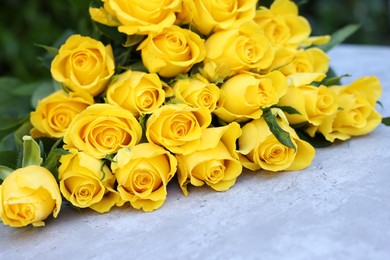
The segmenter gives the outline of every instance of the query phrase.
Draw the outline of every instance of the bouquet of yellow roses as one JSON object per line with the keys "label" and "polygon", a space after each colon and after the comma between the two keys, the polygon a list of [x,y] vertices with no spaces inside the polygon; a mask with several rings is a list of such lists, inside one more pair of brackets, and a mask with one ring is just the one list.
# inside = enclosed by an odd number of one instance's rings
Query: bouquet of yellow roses
{"label": "bouquet of yellow roses", "polygon": [[89,10],[90,16],[101,33],[94,38],[77,34],[70,36],[54,54],[50,69],[53,79],[59,83],[56,90],[40,99],[28,122],[24,124],[15,132],[17,148],[22,156],[0,166],[0,215],[4,224],[16,227],[29,225],[41,226],[50,214],[55,217],[59,214],[63,198],[76,208],[90,208],[102,214],[128,202],[133,208],[152,211],[162,206],[167,196],[167,185],[174,178],[186,196],[192,186],[207,185],[217,191],[226,191],[234,185],[244,168],[254,171],[285,171],[300,170],[310,165],[315,154],[315,148],[371,132],[381,123],[382,117],[374,108],[381,94],[380,82],[374,76],[361,78],[348,85],[339,85],[339,77],[332,76],[326,51],[344,39],[355,27],[345,28],[333,37],[327,36],[311,37],[311,28],[307,20],[299,15],[297,4],[288,0],[275,0],[270,7],[260,6],[257,0],[229,1],[197,0],[138,1],[134,0],[93,0]]}

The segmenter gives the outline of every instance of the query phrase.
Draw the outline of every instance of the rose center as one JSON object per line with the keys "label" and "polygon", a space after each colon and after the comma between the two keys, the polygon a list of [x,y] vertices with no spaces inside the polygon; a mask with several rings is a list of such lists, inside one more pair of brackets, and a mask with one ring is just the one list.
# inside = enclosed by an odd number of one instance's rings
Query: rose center
{"label": "rose center", "polygon": [[95,185],[91,184],[84,184],[79,186],[78,186],[76,191],[75,193],[76,199],[80,205],[84,205],[90,201],[94,195],[95,193],[96,188]]}
{"label": "rose center", "polygon": [[13,214],[19,218],[27,221],[31,221],[35,219],[35,208],[30,204],[26,204],[22,203],[24,204],[13,204],[9,207]]}

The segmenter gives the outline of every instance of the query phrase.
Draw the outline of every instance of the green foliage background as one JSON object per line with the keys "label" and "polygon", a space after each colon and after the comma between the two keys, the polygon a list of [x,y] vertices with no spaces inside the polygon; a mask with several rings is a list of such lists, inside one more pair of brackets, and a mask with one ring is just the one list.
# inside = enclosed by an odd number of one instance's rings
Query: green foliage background
{"label": "green foliage background", "polygon": [[[8,75],[17,77],[25,81],[32,81],[50,77],[48,68],[43,65],[42,58],[46,52],[33,44],[52,45],[57,45],[68,35],[76,32],[85,35],[92,35],[94,29],[88,13],[88,0],[47,1],[43,0],[2,0],[2,6],[0,10],[0,76]],[[313,35],[328,34],[350,23],[361,23],[362,27],[358,32],[347,40],[348,43],[390,45],[390,19],[389,15],[390,3],[386,0],[377,0],[373,1],[361,0],[296,0],[300,5],[300,13],[308,18],[313,28]],[[268,5],[272,0],[262,0],[259,4]]]}

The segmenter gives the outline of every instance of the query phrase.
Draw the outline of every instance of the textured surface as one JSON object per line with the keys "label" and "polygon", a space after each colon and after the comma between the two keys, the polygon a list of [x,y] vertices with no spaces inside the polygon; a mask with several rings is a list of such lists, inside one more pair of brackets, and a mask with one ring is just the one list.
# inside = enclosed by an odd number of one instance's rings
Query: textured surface
{"label": "textured surface", "polygon": [[[303,171],[274,174],[244,172],[230,191],[218,193],[206,188],[191,188],[188,197],[184,197],[175,183],[171,183],[168,188],[168,197],[163,207],[153,213],[145,213],[128,208],[118,208],[103,216],[88,210],[79,211],[64,205],[57,220],[50,219],[44,228],[10,228],[0,224],[0,259],[105,259],[109,258],[124,259],[136,258],[183,259],[260,259],[390,259],[390,128],[381,125],[370,135],[318,150],[312,165]],[[378,108],[383,115],[390,116],[390,48],[377,47],[340,46],[330,52],[332,66],[338,74],[353,74],[344,83],[354,80],[361,76],[376,75],[380,78],[384,90],[381,100],[384,108]]]}

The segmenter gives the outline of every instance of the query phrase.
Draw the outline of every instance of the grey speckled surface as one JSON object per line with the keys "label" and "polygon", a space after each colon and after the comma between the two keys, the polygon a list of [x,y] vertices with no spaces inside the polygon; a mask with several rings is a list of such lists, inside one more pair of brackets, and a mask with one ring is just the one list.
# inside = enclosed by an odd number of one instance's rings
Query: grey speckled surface
{"label": "grey speckled surface", "polygon": [[[390,259],[390,129],[381,125],[370,135],[317,151],[313,164],[303,171],[272,174],[244,172],[231,190],[223,193],[214,192],[207,188],[192,188],[188,197],[184,197],[175,183],[171,183],[167,200],[163,207],[153,213],[145,213],[128,208],[118,208],[103,216],[88,210],[78,211],[65,206],[57,219],[48,221],[46,227],[13,229],[0,224],[0,259],[130,259],[134,257],[141,259],[337,259]],[[390,47],[349,46],[338,47],[330,52],[332,65],[338,74],[350,73],[354,77],[344,80],[345,83],[365,75],[377,75],[380,79],[384,90],[381,100],[384,107],[378,109],[383,115],[390,116]]]}

